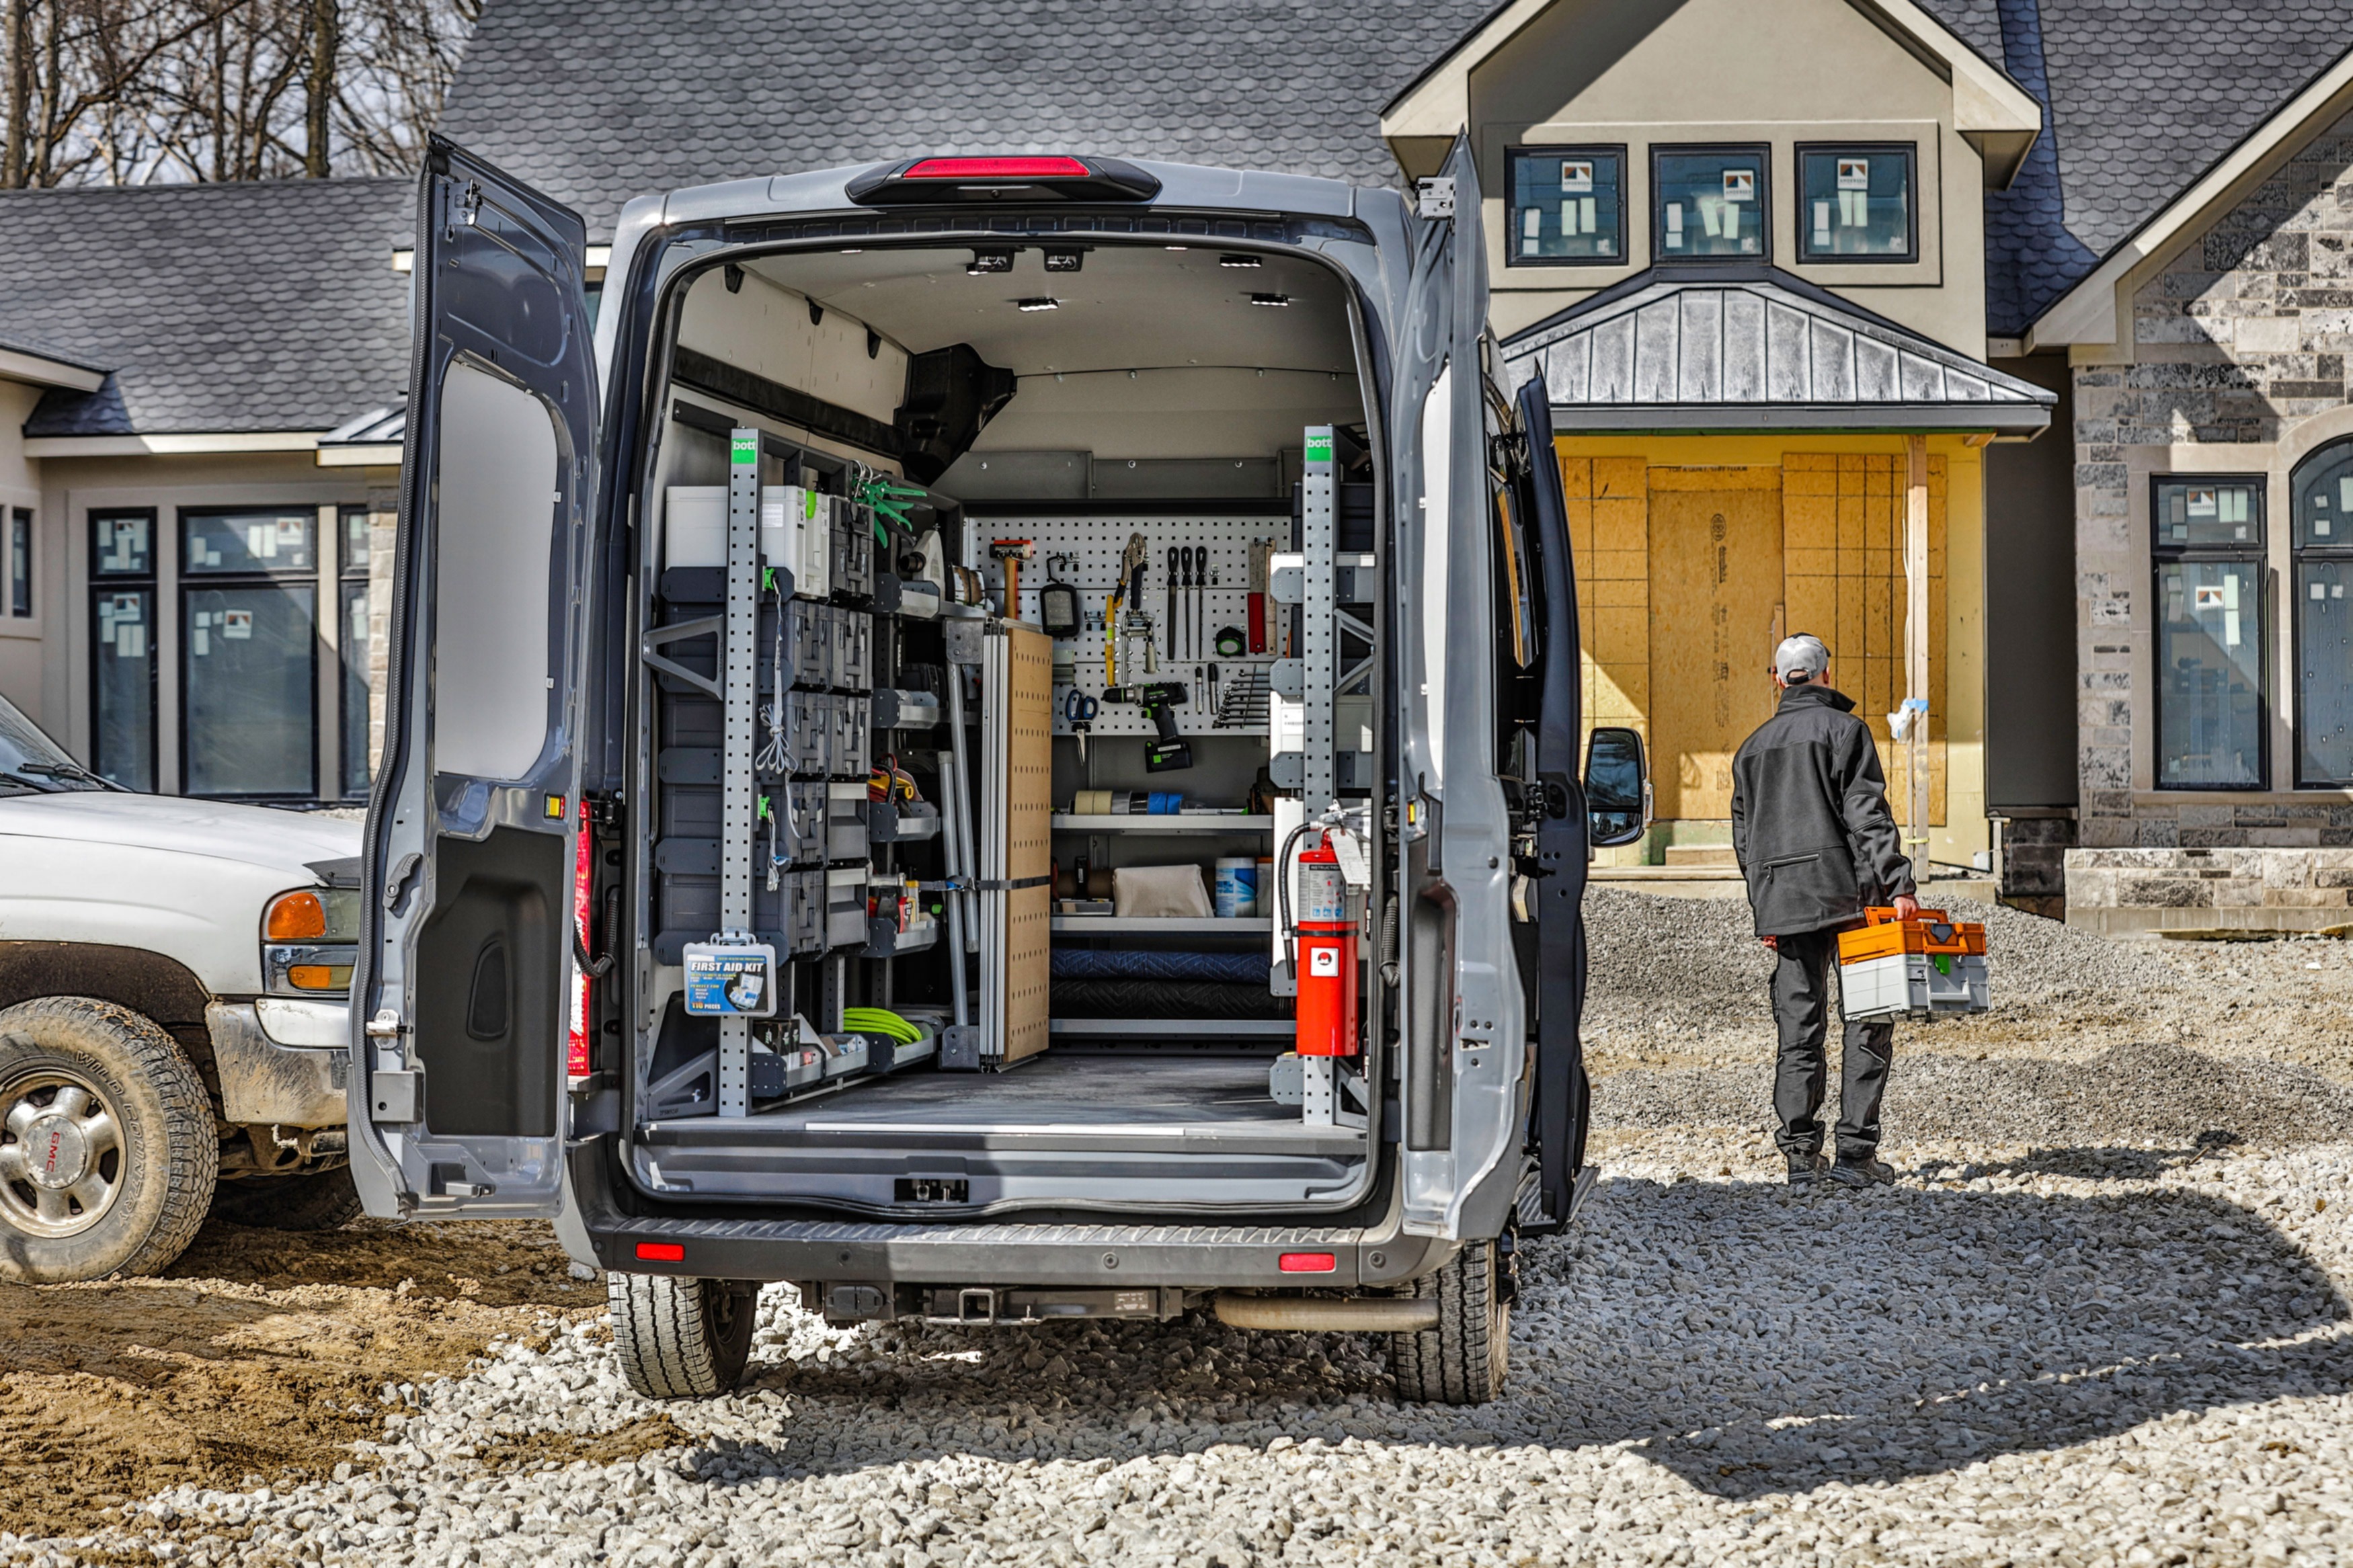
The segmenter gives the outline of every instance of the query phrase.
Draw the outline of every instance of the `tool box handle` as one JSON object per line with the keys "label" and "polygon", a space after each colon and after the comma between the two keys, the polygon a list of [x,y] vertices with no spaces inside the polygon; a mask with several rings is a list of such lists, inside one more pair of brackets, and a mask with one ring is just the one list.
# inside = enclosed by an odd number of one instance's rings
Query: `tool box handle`
{"label": "tool box handle", "polygon": [[[1888,923],[1900,923],[1896,911],[1893,907],[1873,906],[1865,910],[1865,925],[1875,925]],[[1921,906],[1915,918],[1922,922],[1950,923],[1946,910]]]}

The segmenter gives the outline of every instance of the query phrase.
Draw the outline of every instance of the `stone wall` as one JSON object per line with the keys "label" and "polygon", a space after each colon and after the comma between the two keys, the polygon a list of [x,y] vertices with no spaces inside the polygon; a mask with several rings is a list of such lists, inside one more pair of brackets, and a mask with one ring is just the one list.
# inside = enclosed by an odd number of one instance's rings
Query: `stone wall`
{"label": "stone wall", "polygon": [[[2346,406],[2348,351],[2353,351],[2353,115],[2325,131],[2137,289],[2133,300],[2132,364],[2077,366],[2074,373],[2080,806],[2079,844],[2090,848],[2353,846],[2353,812],[2341,794],[2267,793],[2239,801],[2191,795],[2177,801],[2149,788],[2147,760],[2136,761],[2136,727],[2154,723],[2152,694],[2141,689],[2153,668],[2148,543],[2149,475],[2168,472],[2284,472],[2293,457],[2272,451],[2313,416]],[[2288,525],[2277,481],[2267,529],[2284,541]],[[2292,777],[2284,745],[2274,744],[2274,783]],[[2283,627],[2270,628],[2276,669]],[[2274,710],[2284,715],[2288,694],[2274,690]]]}
{"label": "stone wall", "polygon": [[2311,930],[2353,924],[2353,848],[2285,848],[2077,849],[2065,857],[2068,923],[2121,935],[2160,930],[2270,929]]}

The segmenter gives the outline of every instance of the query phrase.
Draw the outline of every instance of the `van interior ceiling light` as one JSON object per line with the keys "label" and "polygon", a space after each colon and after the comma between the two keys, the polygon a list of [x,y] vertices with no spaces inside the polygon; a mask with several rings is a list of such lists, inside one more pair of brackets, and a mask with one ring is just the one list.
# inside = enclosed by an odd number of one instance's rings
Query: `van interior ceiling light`
{"label": "van interior ceiling light", "polygon": [[1018,309],[1024,312],[1045,311],[1059,309],[1060,301],[1052,297],[1042,296],[1020,299],[1016,301]]}
{"label": "van interior ceiling light", "polygon": [[1291,297],[1280,293],[1254,292],[1248,296],[1249,302],[1255,306],[1282,308],[1290,306]]}
{"label": "van interior ceiling light", "polygon": [[1263,264],[1258,256],[1244,254],[1227,254],[1219,256],[1219,266],[1224,268],[1260,268]]}
{"label": "van interior ceiling light", "polygon": [[968,275],[1008,274],[1013,269],[1016,252],[1011,248],[976,249],[965,269]]}

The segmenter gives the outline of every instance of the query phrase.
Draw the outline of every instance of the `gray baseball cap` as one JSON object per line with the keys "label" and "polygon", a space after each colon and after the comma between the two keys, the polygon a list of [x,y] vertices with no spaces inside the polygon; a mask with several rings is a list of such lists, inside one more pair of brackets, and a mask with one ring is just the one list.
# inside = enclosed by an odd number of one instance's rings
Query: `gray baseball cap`
{"label": "gray baseball cap", "polygon": [[1829,654],[1825,646],[1819,638],[1808,634],[1795,634],[1781,642],[1776,651],[1774,661],[1774,673],[1785,683],[1794,683],[1799,677],[1810,680],[1820,677],[1827,668]]}

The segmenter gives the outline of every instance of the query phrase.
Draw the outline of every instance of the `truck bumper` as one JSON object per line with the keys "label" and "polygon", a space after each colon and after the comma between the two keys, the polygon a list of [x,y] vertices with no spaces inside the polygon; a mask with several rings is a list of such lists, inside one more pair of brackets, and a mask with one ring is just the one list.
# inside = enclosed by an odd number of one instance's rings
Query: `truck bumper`
{"label": "truck bumper", "polygon": [[347,1122],[348,1009],[345,1004],[266,997],[259,1004],[211,1002],[206,1008],[206,1023],[221,1090],[223,1120],[235,1123],[310,1129],[343,1126]]}
{"label": "truck bumper", "polygon": [[1455,1249],[1452,1242],[1403,1234],[1398,1203],[1375,1225],[1345,1227],[1126,1223],[1040,1225],[1011,1219],[919,1225],[855,1219],[679,1218],[623,1214],[610,1202],[602,1152],[592,1143],[571,1151],[571,1210],[557,1227],[575,1254],[584,1242],[593,1255],[580,1260],[609,1271],[743,1279],[991,1287],[1358,1289],[1402,1283],[1440,1267]]}

